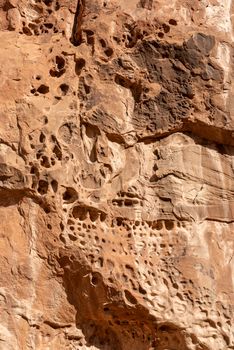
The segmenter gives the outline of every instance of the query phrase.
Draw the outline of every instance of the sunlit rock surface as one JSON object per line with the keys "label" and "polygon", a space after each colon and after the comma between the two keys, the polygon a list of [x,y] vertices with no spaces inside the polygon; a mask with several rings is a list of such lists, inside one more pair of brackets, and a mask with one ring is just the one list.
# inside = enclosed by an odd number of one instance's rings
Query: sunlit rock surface
{"label": "sunlit rock surface", "polygon": [[234,293],[233,285],[234,275],[234,173],[233,6],[231,0],[128,0],[42,0],[0,0],[0,201],[0,350],[63,350],[67,349],[136,350],[234,350],[233,317]]}

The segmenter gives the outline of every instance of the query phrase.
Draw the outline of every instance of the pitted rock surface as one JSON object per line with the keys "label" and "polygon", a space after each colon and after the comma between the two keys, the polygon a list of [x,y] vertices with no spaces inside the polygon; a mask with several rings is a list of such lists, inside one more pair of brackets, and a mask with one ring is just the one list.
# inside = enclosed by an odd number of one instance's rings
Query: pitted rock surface
{"label": "pitted rock surface", "polygon": [[234,170],[233,5],[231,0],[158,0],[56,0],[0,0],[0,75],[0,249],[0,350],[55,350],[59,349],[144,350],[234,350],[233,312],[234,308]]}

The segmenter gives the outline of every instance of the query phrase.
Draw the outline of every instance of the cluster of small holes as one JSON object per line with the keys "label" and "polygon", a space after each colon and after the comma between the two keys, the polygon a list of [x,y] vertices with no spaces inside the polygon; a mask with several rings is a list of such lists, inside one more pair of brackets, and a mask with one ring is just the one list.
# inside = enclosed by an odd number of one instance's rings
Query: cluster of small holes
{"label": "cluster of small holes", "polygon": [[101,220],[99,221],[104,222],[106,218],[106,214],[94,208],[84,207],[77,205],[79,206],[75,206],[72,210],[72,214],[73,218],[77,219],[80,221],[85,221],[86,219],[90,219],[91,222],[95,222]]}
{"label": "cluster of small holes", "polygon": [[34,189],[42,196],[46,195],[49,192],[53,193],[52,194],[57,192],[58,188],[58,182],[55,180],[51,180],[49,181],[46,177],[44,178],[39,179],[38,177],[35,177],[33,180],[32,188]]}
{"label": "cluster of small holes", "polygon": [[39,137],[38,141],[31,135],[29,135],[30,144],[31,148],[35,150],[36,154],[36,159],[37,163],[39,163],[41,167],[46,168],[50,168],[55,165],[56,165],[56,163],[62,160],[62,151],[60,146],[55,136],[51,135],[48,141],[46,136],[42,131],[39,135]]}
{"label": "cluster of small holes", "polygon": [[142,200],[139,199],[131,196],[130,194],[126,193],[119,193],[118,197],[112,200],[112,204],[115,206],[122,207],[129,207],[133,208],[135,207],[139,207],[143,205]]}
{"label": "cluster of small holes", "polygon": [[166,349],[170,349],[175,348],[179,350],[180,349],[187,349],[187,347],[183,337],[178,329],[170,326],[171,325],[164,325],[160,327],[159,327],[157,335],[158,337],[157,341],[158,343],[157,349],[161,350]]}
{"label": "cluster of small holes", "polygon": [[163,23],[161,24],[157,22],[153,23],[154,22],[148,23],[142,21],[130,23],[125,23],[124,27],[122,31],[123,33],[122,37],[120,37],[114,36],[113,39],[119,44],[123,44],[125,47],[130,48],[134,47],[138,42],[139,41],[152,34],[153,34],[160,39],[162,39],[165,35],[170,33],[171,29],[171,27],[173,27],[177,25],[177,21],[174,19],[170,19],[167,23]]}
{"label": "cluster of small holes", "polygon": [[[88,210],[80,207],[72,210],[71,217],[67,223],[69,229],[68,237],[72,242],[76,242],[84,252],[92,265],[96,268],[106,267],[109,274],[108,280],[110,284],[119,279],[125,287],[128,302],[135,303],[134,295],[142,295],[143,298],[154,300],[157,294],[158,286],[157,276],[166,276],[162,281],[166,288],[170,290],[183,312],[188,305],[188,300],[191,300],[191,306],[195,302],[193,294],[193,282],[184,279],[175,272],[169,262],[178,255],[182,255],[185,243],[180,238],[179,232],[184,230],[184,224],[167,220],[148,222],[126,220],[122,218],[117,218],[110,223],[103,222],[89,214],[87,215]],[[159,258],[164,268],[155,266],[155,260]],[[121,257],[121,265],[116,264],[120,255]],[[157,310],[157,301],[152,301]],[[168,278],[167,271],[169,271],[170,278]],[[113,259],[110,258],[110,252],[113,257]],[[179,247],[176,251],[174,247]]]}
{"label": "cluster of small holes", "polygon": [[[60,5],[58,1],[37,0],[34,4],[31,4],[32,8],[34,12],[34,18],[27,19],[27,14],[22,13],[22,31],[20,31],[20,34],[24,34],[28,36],[36,35],[37,36],[44,34],[52,34],[59,33],[65,34],[64,29],[60,28],[58,23],[54,20],[53,14],[60,9]],[[61,23],[62,21],[65,19],[61,19]]]}
{"label": "cluster of small holes", "polygon": [[[32,188],[36,190],[41,196],[45,195],[49,192],[55,194],[58,190],[58,182],[54,179],[48,180],[47,177],[46,172],[43,173],[43,169],[47,171],[62,161],[63,157],[62,149],[55,136],[51,135],[48,137],[44,131],[37,132],[30,133],[28,137],[32,151],[31,160],[29,163],[30,169],[30,173],[32,176]],[[46,118],[45,123],[46,125],[47,121],[47,117],[43,117]]]}
{"label": "cluster of small holes", "polygon": [[[166,259],[170,257],[173,252],[173,246],[178,244],[175,231],[178,229],[177,223],[169,220],[153,221],[154,222],[132,221],[126,220],[120,217],[115,219],[111,222],[105,220],[101,220],[101,214],[98,210],[78,205],[73,207],[70,213],[70,217],[66,225],[68,229],[67,238],[73,242],[76,242],[89,258],[91,264],[97,268],[106,267],[110,273],[109,282],[113,283],[113,279],[121,280],[128,289],[145,297],[146,293],[146,289],[143,285],[139,285],[138,281],[142,281],[153,288],[155,284],[155,273],[153,267],[154,259],[162,256]],[[117,267],[115,261],[118,260],[118,256],[121,256],[122,265]],[[138,276],[141,272],[140,266],[144,266],[144,276]],[[113,261],[109,256],[105,258],[105,252],[113,256]],[[129,264],[129,254],[132,258],[132,264]],[[123,263],[126,258],[126,264]],[[135,266],[139,266],[138,270]]]}
{"label": "cluster of small holes", "polygon": [[[68,236],[72,244],[77,244],[84,253],[94,270],[101,269],[102,275],[106,275],[108,282],[115,285],[116,281],[120,282],[123,288],[122,293],[125,302],[129,305],[136,306],[141,298],[151,305],[154,310],[180,315],[187,313],[192,314],[194,307],[198,306],[201,314],[210,309],[212,304],[212,298],[207,287],[205,298],[204,289],[197,287],[194,295],[195,286],[193,281],[184,277],[174,266],[174,259],[182,255],[186,244],[183,235],[192,229],[192,223],[168,220],[148,221],[132,221],[119,217],[111,221],[107,217],[102,223],[100,219],[91,220],[91,215],[87,213],[93,209],[89,207],[74,206],[70,213],[70,217],[66,224]],[[185,345],[182,338],[174,334],[170,326],[162,325],[157,331],[158,338],[160,346],[171,347],[173,342],[180,349],[184,349]],[[126,326],[125,331],[129,332],[127,316],[123,321],[116,316],[109,302],[108,306],[104,306],[103,311],[107,318],[111,314],[112,320],[117,326]],[[94,288],[99,288],[99,276],[93,273],[91,277],[91,283]],[[60,226],[64,233],[64,225]],[[215,322],[215,326],[220,327],[221,321],[218,326]],[[216,315],[222,315],[218,311]],[[231,320],[227,318],[227,323]],[[144,243],[140,246],[139,242]]]}

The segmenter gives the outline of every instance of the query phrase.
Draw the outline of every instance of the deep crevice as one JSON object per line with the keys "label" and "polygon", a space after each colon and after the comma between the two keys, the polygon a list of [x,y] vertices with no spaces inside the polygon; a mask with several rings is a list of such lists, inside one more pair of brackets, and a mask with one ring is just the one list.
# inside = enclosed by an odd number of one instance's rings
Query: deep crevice
{"label": "deep crevice", "polygon": [[82,42],[82,30],[81,25],[82,27],[82,21],[85,8],[85,0],[78,0],[77,4],[76,13],[75,13],[73,26],[71,40],[70,38],[71,43],[75,46],[79,46]]}

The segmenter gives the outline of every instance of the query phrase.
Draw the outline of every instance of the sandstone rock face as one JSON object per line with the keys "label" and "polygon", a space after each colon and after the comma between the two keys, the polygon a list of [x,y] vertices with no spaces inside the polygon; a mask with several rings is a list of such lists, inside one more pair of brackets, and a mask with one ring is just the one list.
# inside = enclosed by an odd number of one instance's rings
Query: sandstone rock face
{"label": "sandstone rock face", "polygon": [[29,0],[0,0],[0,70],[1,74],[0,87],[0,249],[0,350],[17,350],[97,349],[106,350],[234,350],[233,314],[234,298],[234,252],[233,247],[234,213],[234,117],[232,0],[128,0]]}

